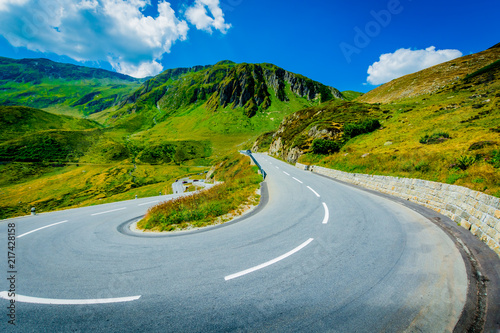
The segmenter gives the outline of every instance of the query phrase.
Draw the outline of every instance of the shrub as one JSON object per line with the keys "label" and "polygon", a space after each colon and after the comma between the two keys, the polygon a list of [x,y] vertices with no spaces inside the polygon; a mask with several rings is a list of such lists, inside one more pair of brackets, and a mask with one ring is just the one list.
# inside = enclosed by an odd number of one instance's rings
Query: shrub
{"label": "shrub", "polygon": [[300,147],[299,148],[304,145],[307,141],[308,140],[308,136],[303,134],[298,134],[300,135],[296,136],[292,142],[291,146],[292,148],[296,147]]}
{"label": "shrub", "polygon": [[415,165],[415,170],[424,173],[429,171],[430,170],[430,166],[428,162],[422,161],[421,161]]}
{"label": "shrub", "polygon": [[500,168],[500,150],[494,150],[491,157],[487,162],[491,164],[492,165],[496,168]]}
{"label": "shrub", "polygon": [[476,162],[476,157],[472,156],[463,155],[458,158],[457,159],[455,164],[459,169],[464,170],[468,169],[471,166]]}
{"label": "shrub", "polygon": [[432,135],[427,134],[420,139],[419,142],[423,144],[437,144],[446,141],[446,140],[451,138],[448,133],[444,132],[438,132],[431,134]]}
{"label": "shrub", "polygon": [[312,144],[311,149],[313,153],[318,154],[331,154],[339,151],[341,147],[340,143],[335,141],[322,139],[315,139]]}
{"label": "shrub", "polygon": [[352,138],[359,135],[372,132],[381,127],[379,120],[370,118],[366,119],[353,123],[348,123],[344,124],[344,134],[346,138]]}

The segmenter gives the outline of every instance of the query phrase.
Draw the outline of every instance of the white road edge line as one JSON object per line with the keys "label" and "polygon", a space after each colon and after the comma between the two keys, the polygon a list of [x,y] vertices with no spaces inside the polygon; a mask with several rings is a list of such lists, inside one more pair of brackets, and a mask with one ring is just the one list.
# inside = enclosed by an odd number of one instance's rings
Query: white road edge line
{"label": "white road edge line", "polygon": [[3,290],[0,294],[0,298],[4,299],[9,300],[15,299],[16,302],[39,304],[62,305],[79,305],[100,304],[115,303],[122,302],[126,302],[133,301],[139,299],[141,295],[137,296],[127,297],[114,298],[92,299],[58,299],[42,298],[26,296],[17,294],[14,298],[8,297],[8,292]]}
{"label": "white road edge line", "polygon": [[40,230],[53,226],[64,223],[68,222],[68,220],[64,220],[66,221],[63,221],[55,223],[42,227],[36,229],[25,233],[18,236],[16,237],[19,238],[20,238],[24,236]]}
{"label": "white road edge line", "polygon": [[155,201],[147,202],[146,203],[138,204],[138,206],[141,206],[153,203],[156,203],[160,201],[158,200]]}
{"label": "white road edge line", "polygon": [[121,208],[117,209],[116,209],[103,212],[91,214],[91,216],[94,216],[108,213],[122,210],[126,209],[126,207]]}
{"label": "white road edge line", "polygon": [[290,174],[284,171],[283,172],[284,174],[288,176],[290,176]]}
{"label": "white road edge line", "polygon": [[315,190],[308,186],[306,187],[311,190],[317,197],[321,197],[320,196]]}
{"label": "white road edge line", "polygon": [[231,280],[253,272],[261,269],[276,263],[290,256],[304,248],[306,246],[314,240],[313,238],[309,238],[309,239],[294,249],[288,252],[283,255],[264,263],[231,275],[225,276],[225,281]]}
{"label": "white road edge line", "polygon": [[322,204],[324,208],[325,212],[325,214],[322,224],[327,224],[329,219],[329,210],[326,204],[326,203],[323,202]]}
{"label": "white road edge line", "polygon": [[298,179],[294,177],[292,177],[293,179],[302,184],[303,182]]}

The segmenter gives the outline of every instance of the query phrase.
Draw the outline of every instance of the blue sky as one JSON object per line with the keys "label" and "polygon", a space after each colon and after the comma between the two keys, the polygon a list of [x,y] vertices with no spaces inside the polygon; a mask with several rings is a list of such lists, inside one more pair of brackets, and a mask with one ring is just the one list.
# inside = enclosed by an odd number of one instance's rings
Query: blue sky
{"label": "blue sky", "polygon": [[395,0],[373,1],[332,1],[191,0],[187,1],[105,0],[0,0],[0,56],[16,58],[43,57],[58,61],[103,68],[137,76],[151,75],[168,68],[210,64],[227,59],[237,62],[259,63],[268,62],[342,90],[367,91],[388,80],[459,56],[481,51],[499,42],[500,32],[497,15],[500,11],[500,2],[491,0],[461,1]]}

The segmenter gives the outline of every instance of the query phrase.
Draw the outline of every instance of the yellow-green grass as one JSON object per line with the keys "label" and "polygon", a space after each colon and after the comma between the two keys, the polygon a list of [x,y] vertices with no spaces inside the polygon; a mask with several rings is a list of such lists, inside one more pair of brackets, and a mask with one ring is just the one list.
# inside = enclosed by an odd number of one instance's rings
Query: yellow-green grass
{"label": "yellow-green grass", "polygon": [[[496,81],[489,85],[479,86],[472,90],[459,90],[445,89],[439,93],[406,99],[390,104],[379,106],[387,112],[388,118],[382,121],[383,128],[369,134],[365,134],[352,139],[337,153],[329,156],[311,155],[302,155],[301,162],[312,163],[350,172],[386,175],[425,179],[459,185],[500,197],[500,170],[489,162],[496,151],[500,150],[500,134],[495,130],[500,124],[500,100],[498,92],[499,83]],[[435,144],[423,144],[419,142],[422,137],[440,132],[448,133],[451,138]],[[468,157],[475,162],[464,170],[459,167],[459,160],[464,157]],[[486,141],[490,142],[481,149],[469,150],[474,143]]]}
{"label": "yellow-green grass", "polygon": [[458,82],[462,78],[500,59],[500,47],[494,47],[481,52],[461,57],[423,70],[415,73],[409,74],[391,81],[376,88],[355,99],[360,102],[373,103],[388,103],[405,98],[409,98],[419,96],[437,91],[443,87],[454,82]]}
{"label": "yellow-green grass", "polygon": [[[73,164],[60,167],[52,167],[46,164],[43,175],[36,175],[25,181],[21,179],[16,182],[2,179],[8,173],[2,173],[0,180],[0,219],[29,214],[31,207],[36,207],[38,212],[44,212],[62,209],[93,205],[130,199],[134,199],[136,194],[138,197],[157,196],[161,190],[162,194],[172,193],[171,184],[178,178],[203,172],[209,168],[203,167],[164,165],[136,165],[121,163],[111,165],[81,164]],[[9,167],[13,165],[1,165],[0,172]],[[23,163],[16,163],[15,168],[19,169]]]}
{"label": "yellow-green grass", "polygon": [[241,110],[234,110],[229,107],[219,110],[215,114],[207,110],[202,105],[193,109],[189,109],[174,115],[150,129],[131,135],[130,140],[147,143],[186,140],[210,141],[213,151],[214,158],[219,158],[234,150],[248,148],[259,134],[276,128],[282,120],[283,113],[276,111],[269,111],[258,113],[254,118],[248,118],[244,116]]}
{"label": "yellow-green grass", "polygon": [[138,223],[138,228],[155,231],[165,231],[180,230],[192,227],[200,227],[223,222],[222,217],[228,214],[234,216],[240,214],[246,205],[256,205],[260,197],[256,193],[262,178],[258,173],[257,167],[250,164],[250,158],[246,156],[233,154],[220,163],[214,174],[214,180],[222,182],[209,189],[197,192],[192,195],[163,203],[149,209],[145,218]]}

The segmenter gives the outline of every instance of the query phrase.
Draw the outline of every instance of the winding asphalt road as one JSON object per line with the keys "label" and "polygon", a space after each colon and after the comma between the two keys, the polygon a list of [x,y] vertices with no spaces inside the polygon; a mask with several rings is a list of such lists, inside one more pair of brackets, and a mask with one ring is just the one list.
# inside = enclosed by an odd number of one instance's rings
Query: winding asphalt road
{"label": "winding asphalt road", "polygon": [[[263,186],[264,197],[269,201],[258,212],[236,223],[199,232],[144,237],[122,231],[125,222],[131,223],[139,219],[148,208],[168,196],[147,198],[0,221],[0,248],[4,253],[0,292],[0,330],[48,332],[208,332],[244,331],[255,332],[345,332],[412,331],[435,332],[452,331],[459,318],[465,303],[468,283],[464,261],[456,246],[442,230],[417,213],[398,203],[304,171],[259,153],[256,157],[268,174]],[[15,287],[17,295],[15,306],[15,328],[8,323],[8,296],[7,238],[9,223],[15,223],[16,239]]]}

